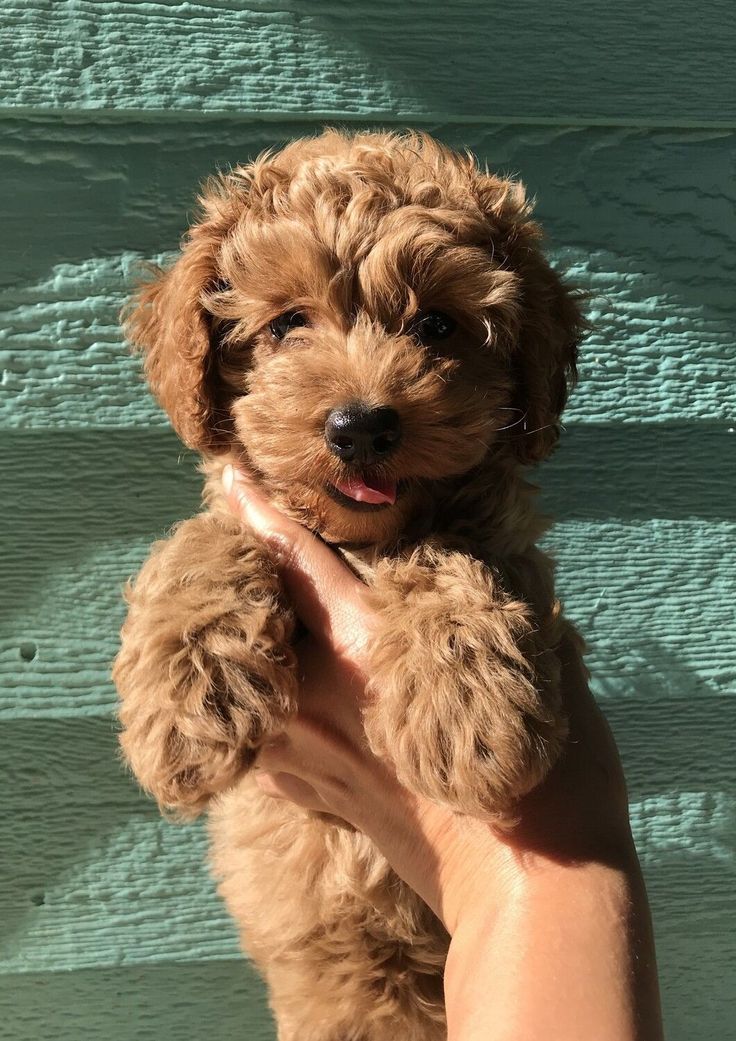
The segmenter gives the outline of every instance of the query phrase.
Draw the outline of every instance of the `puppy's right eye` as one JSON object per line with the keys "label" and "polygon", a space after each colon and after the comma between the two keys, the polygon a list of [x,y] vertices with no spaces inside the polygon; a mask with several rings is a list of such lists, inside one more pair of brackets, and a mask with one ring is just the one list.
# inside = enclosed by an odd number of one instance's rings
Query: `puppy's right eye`
{"label": "puppy's right eye", "polygon": [[444,312],[436,311],[421,312],[415,319],[412,328],[413,335],[423,343],[430,343],[434,341],[447,339],[453,334],[456,328],[456,321]]}
{"label": "puppy's right eye", "polygon": [[283,313],[270,322],[269,327],[271,334],[278,340],[282,340],[288,333],[294,329],[307,326],[309,325],[308,317],[302,312],[295,310],[291,310]]}

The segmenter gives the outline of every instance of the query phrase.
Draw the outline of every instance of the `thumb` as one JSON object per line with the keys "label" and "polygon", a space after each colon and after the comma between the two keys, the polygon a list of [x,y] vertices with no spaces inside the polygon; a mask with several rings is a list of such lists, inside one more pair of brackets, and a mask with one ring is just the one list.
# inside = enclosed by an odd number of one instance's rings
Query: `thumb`
{"label": "thumb", "polygon": [[325,640],[336,649],[356,655],[366,640],[369,619],[364,597],[365,587],[336,553],[306,528],[284,515],[270,504],[259,490],[238,470],[228,464],[223,471],[222,483],[231,510],[275,551],[281,577],[296,613],[312,634]]}

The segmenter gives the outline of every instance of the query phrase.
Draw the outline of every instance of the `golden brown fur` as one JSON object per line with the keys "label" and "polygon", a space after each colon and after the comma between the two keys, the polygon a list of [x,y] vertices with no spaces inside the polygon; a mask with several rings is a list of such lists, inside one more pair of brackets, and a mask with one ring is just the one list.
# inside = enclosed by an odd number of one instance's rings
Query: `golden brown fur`
{"label": "golden brown fur", "polygon": [[[582,324],[576,301],[543,258],[521,186],[481,171],[475,163],[421,134],[326,134],[261,158],[207,184],[201,219],[191,228],[176,264],[140,290],[127,324],[132,341],[144,351],[147,378],[183,440],[204,457],[206,511],[178,526],[155,550],[128,594],[130,609],[114,674],[121,698],[122,748],[140,782],[165,806],[191,815],[209,806],[220,889],[267,981],[281,1041],[429,1041],[444,1037],[441,973],[448,937],[426,907],[400,882],[368,840],[346,827],[262,796],[247,772],[262,739],[280,726],[295,704],[294,619],[267,551],[227,513],[218,479],[228,460],[247,468],[280,507],[337,546],[369,584],[381,619],[370,670],[374,699],[364,721],[373,748],[393,761],[404,785],[463,812],[500,817],[551,768],[564,742],[556,653],[563,626],[553,591],[552,564],[534,545],[543,529],[523,468],[548,456],[556,441]],[[325,418],[332,409],[357,400],[398,412],[403,436],[394,454],[371,467],[372,477],[400,484],[397,504],[370,511],[347,507],[328,492],[351,468],[325,446]],[[416,317],[430,310],[452,315],[457,330],[440,342],[421,342]],[[268,325],[286,311],[299,311],[306,321],[279,341]]]}

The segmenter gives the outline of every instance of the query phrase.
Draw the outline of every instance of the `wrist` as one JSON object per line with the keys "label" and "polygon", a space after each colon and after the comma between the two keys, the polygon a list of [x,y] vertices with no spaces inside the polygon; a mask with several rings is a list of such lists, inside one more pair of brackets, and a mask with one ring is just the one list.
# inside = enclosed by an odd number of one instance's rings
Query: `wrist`
{"label": "wrist", "polygon": [[457,814],[445,807],[419,799],[416,806],[416,817],[422,842],[431,857],[432,871],[426,872],[431,888],[429,894],[422,894],[452,936],[468,922],[474,927],[482,923],[487,928],[500,907],[507,901],[516,881],[519,860],[510,847],[491,824]]}
{"label": "wrist", "polygon": [[[520,1037],[534,1041],[551,1036],[566,1041],[595,1037],[601,1041],[657,1041],[662,1037],[653,943],[647,903],[638,863],[632,848],[616,866],[595,861],[567,865],[537,858],[516,872],[491,911],[467,906],[457,920],[446,967],[445,986],[450,1041],[503,1041]],[[483,1009],[483,1021],[477,1017],[477,1009]]]}

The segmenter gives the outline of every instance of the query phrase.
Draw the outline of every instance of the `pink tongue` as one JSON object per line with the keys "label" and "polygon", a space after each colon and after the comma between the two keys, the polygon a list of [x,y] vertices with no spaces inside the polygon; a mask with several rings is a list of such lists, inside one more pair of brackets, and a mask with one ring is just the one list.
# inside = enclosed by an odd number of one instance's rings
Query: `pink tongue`
{"label": "pink tongue", "polygon": [[372,478],[367,481],[357,478],[340,483],[336,486],[341,493],[356,501],[377,504],[394,504],[396,500],[396,480]]}

